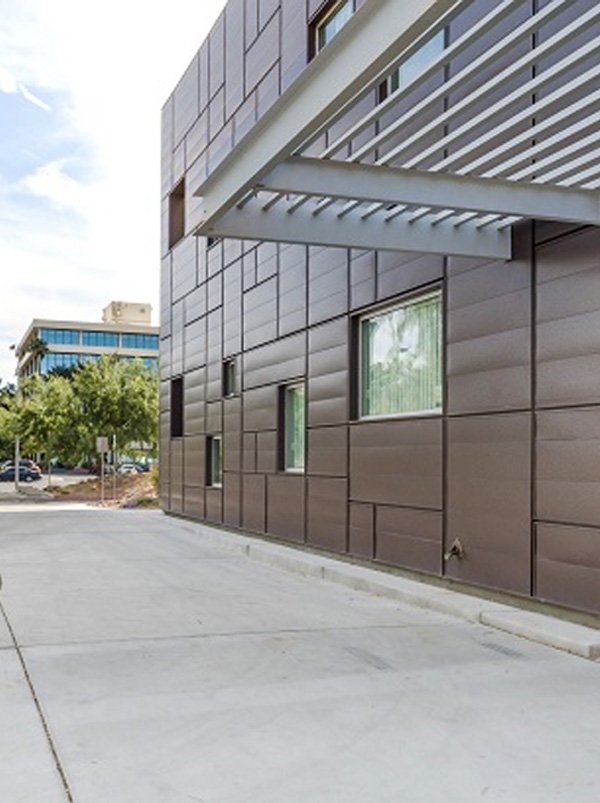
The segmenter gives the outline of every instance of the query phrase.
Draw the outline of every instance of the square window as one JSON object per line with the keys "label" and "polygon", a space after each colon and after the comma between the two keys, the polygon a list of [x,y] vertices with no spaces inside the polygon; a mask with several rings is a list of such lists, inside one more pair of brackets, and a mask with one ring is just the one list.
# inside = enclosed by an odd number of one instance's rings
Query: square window
{"label": "square window", "polygon": [[299,383],[282,387],[283,438],[282,449],[284,470],[300,472],[304,471],[305,465],[305,387],[304,383]]}
{"label": "square window", "polygon": [[185,179],[182,179],[179,183],[169,195],[168,209],[169,219],[169,248],[173,248],[175,244],[181,240],[185,234]]}
{"label": "square window", "polygon": [[171,438],[183,437],[183,377],[179,377],[171,381],[170,411],[171,415]]}
{"label": "square window", "polygon": [[361,318],[359,323],[360,359],[359,392],[361,417],[373,417],[430,413],[439,413],[442,409],[442,292],[436,291]]}
{"label": "square window", "polygon": [[323,11],[312,26],[314,32],[312,47],[315,54],[321,51],[335,36],[348,21],[355,11],[355,0],[340,0]]}
{"label": "square window", "polygon": [[222,396],[227,397],[234,396],[236,392],[236,364],[234,359],[225,361],[223,364],[222,383]]}
{"label": "square window", "polygon": [[207,486],[222,487],[222,437],[216,435],[207,437]]}

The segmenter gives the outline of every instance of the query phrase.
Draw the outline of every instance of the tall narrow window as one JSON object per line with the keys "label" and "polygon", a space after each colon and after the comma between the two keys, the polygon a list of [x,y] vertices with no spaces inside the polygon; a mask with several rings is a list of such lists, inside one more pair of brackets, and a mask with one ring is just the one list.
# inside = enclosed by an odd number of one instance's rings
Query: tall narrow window
{"label": "tall narrow window", "polygon": [[317,53],[330,43],[335,36],[348,21],[354,12],[355,8],[355,0],[340,0],[327,9],[316,21],[313,26],[314,30],[314,52]]}
{"label": "tall narrow window", "polygon": [[442,326],[441,293],[437,291],[360,319],[360,414],[365,417],[440,412],[442,407]]}
{"label": "tall narrow window", "polygon": [[209,436],[207,440],[207,485],[215,487],[222,487],[222,440],[221,436],[214,436]]}
{"label": "tall narrow window", "polygon": [[185,231],[185,181],[183,178],[170,194],[168,207],[169,221],[169,248],[171,248],[180,240],[184,237]]}
{"label": "tall narrow window", "polygon": [[222,383],[223,391],[222,395],[225,397],[233,396],[236,392],[236,364],[234,359],[230,359],[223,363]]}
{"label": "tall narrow window", "polygon": [[183,437],[183,378],[179,377],[171,381],[171,398],[170,402],[171,422],[171,438]]}
{"label": "tall narrow window", "polygon": [[284,386],[282,395],[283,407],[283,466],[286,471],[304,471],[305,463],[305,388],[304,383]]}

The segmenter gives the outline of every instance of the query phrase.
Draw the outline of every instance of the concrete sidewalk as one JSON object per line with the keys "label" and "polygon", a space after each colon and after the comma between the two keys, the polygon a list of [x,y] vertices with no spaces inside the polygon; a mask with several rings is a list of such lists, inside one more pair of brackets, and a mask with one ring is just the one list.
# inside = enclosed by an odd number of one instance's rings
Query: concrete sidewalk
{"label": "concrete sidewalk", "polygon": [[355,803],[436,803],[480,801],[596,803],[600,796],[597,766],[600,740],[600,665],[508,634],[488,626],[409,604],[399,596],[383,596],[356,589],[366,577],[322,582],[319,577],[335,578],[326,559],[167,518],[158,513],[20,506],[0,518],[0,569],[4,582],[0,600],[16,639],[0,621],[0,705],[4,725],[0,743],[0,800],[9,802],[166,803],[195,800],[207,803]]}

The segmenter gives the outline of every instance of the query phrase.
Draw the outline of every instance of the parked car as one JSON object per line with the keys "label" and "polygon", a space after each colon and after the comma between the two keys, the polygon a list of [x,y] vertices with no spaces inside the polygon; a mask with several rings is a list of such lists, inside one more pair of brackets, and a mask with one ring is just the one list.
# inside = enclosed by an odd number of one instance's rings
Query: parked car
{"label": "parked car", "polygon": [[[40,471],[23,466],[21,466],[19,472],[19,480],[28,483],[41,479],[42,476]],[[15,478],[15,470],[14,466],[11,466],[0,471],[0,482],[14,482]]]}
{"label": "parked car", "polygon": [[[40,473],[41,473],[41,469],[33,460],[25,458],[21,458],[19,463],[22,468],[24,467]],[[10,468],[14,468],[14,460],[8,460],[3,464],[2,469],[3,470]]]}
{"label": "parked car", "polygon": [[133,463],[122,463],[117,470],[117,473],[121,475],[129,475],[136,474],[140,473],[141,469],[137,464]]}

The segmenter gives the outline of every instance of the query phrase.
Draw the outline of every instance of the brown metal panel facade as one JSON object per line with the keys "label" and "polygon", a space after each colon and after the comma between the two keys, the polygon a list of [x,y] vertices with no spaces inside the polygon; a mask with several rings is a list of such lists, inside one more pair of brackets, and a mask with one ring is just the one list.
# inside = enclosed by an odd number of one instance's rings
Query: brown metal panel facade
{"label": "brown metal panel facade", "polygon": [[[242,138],[269,105],[292,84],[309,59],[309,22],[326,5],[319,0],[231,0],[164,107],[162,144],[161,503],[166,511],[299,542],[327,550],[598,613],[600,605],[600,230],[545,223],[522,223],[515,228],[514,260],[504,263],[403,253],[376,252],[251,242],[211,241],[188,234],[169,248],[169,195],[184,182],[187,208],[199,204],[190,193]],[[359,353],[357,331],[361,314],[431,290],[442,291],[444,330],[444,404],[442,414],[361,420],[358,409]],[[285,471],[285,385],[305,386],[305,470]],[[184,435],[170,438],[170,382],[183,376]],[[490,9],[488,0],[478,0],[451,25],[449,42]],[[222,482],[210,485],[208,437],[222,438]],[[486,36],[460,57],[466,64],[494,43]],[[510,30],[526,17],[526,2],[503,22]],[[457,538],[465,556],[443,558]],[[225,366],[231,362],[233,387],[225,388]],[[361,102],[360,114],[378,101],[371,95]],[[490,77],[484,71],[472,80],[479,86]],[[508,64],[523,51],[517,49],[503,57]],[[458,102],[462,90],[451,94],[446,104]],[[352,152],[372,130],[348,146]],[[315,154],[327,143],[325,136],[314,147]],[[445,77],[439,74],[429,84],[436,87]],[[591,4],[574,0],[579,11]],[[541,41],[554,29],[541,30]],[[389,121],[402,111],[391,109]]]}

